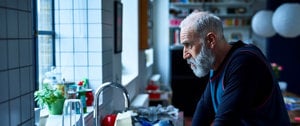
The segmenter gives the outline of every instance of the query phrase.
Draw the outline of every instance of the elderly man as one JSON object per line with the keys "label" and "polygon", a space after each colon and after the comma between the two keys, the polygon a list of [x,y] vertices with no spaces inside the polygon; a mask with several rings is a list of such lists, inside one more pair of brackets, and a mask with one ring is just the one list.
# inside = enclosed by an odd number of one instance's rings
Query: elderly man
{"label": "elderly man", "polygon": [[192,125],[197,126],[213,125],[216,126],[238,126],[242,125],[257,126],[286,126],[290,125],[289,119],[278,83],[273,74],[270,64],[267,59],[257,47],[251,44],[246,44],[241,41],[228,43],[224,38],[222,21],[215,15],[205,12],[193,12],[184,19],[180,25],[180,42],[184,45],[183,54],[184,60],[185,58],[196,76],[202,77],[210,73],[210,78],[209,83],[206,87],[205,91],[197,105],[197,107],[193,116]]}

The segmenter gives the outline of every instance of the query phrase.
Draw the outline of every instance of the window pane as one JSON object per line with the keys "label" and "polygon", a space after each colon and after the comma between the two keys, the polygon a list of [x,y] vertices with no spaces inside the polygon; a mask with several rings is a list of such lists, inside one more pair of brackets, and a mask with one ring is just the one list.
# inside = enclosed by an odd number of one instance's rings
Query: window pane
{"label": "window pane", "polygon": [[53,41],[52,35],[39,35],[38,38],[38,62],[39,78],[39,82],[41,82],[44,74],[48,71],[49,71],[51,66],[52,66],[54,61],[52,60],[54,59]]}
{"label": "window pane", "polygon": [[52,23],[53,25],[52,20],[53,20],[52,17],[53,17],[52,14],[52,9],[53,11],[52,4],[52,0],[38,0],[38,5],[37,3],[38,7],[38,30],[41,31],[51,31],[52,29]]}
{"label": "window pane", "polygon": [[49,71],[54,64],[54,38],[53,32],[54,34],[53,21],[53,0],[37,0],[37,34],[38,32],[37,41],[37,49],[38,55],[37,53],[38,61],[38,69],[37,69],[39,81],[39,87],[41,87],[41,83],[45,73]]}

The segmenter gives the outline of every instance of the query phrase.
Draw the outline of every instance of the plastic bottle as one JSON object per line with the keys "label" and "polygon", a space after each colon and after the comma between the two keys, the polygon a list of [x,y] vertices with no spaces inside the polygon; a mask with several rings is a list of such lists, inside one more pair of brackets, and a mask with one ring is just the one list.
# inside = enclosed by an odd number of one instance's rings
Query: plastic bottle
{"label": "plastic bottle", "polygon": [[[83,89],[83,82],[82,81],[78,83],[78,92],[77,90],[78,94],[77,99],[80,99],[82,104],[83,110],[84,114],[85,113],[87,112],[86,97],[86,92],[84,87]],[[78,107],[76,107],[76,111],[78,115],[80,112],[80,108]]]}

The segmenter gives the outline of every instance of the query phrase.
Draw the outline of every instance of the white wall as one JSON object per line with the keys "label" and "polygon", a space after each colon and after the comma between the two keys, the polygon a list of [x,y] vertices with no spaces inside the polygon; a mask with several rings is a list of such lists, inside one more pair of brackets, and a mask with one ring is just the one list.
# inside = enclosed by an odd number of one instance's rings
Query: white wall
{"label": "white wall", "polygon": [[169,50],[170,46],[169,41],[170,43],[169,36],[169,0],[153,0],[153,30],[154,36],[153,34],[154,48],[154,65],[155,63],[154,72],[155,74],[158,73],[161,75],[161,79],[163,84],[169,84],[170,82],[170,54]]}

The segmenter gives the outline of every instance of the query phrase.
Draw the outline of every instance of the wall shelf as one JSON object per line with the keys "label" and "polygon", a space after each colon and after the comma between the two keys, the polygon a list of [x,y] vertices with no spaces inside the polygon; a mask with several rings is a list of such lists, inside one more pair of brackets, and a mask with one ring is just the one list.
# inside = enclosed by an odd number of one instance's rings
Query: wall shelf
{"label": "wall shelf", "polygon": [[250,1],[252,2],[243,2],[231,1],[229,2],[190,2],[186,3],[180,2],[172,2],[171,5],[172,6],[179,8],[185,8],[196,9],[202,6],[203,8],[203,6],[220,7],[249,7],[254,2]]}
{"label": "wall shelf", "polygon": [[[253,11],[252,6],[254,2],[254,0],[250,0],[246,1],[247,0],[243,1],[237,1],[215,2],[171,2],[169,7],[170,11],[170,43],[171,45],[175,43],[176,44],[177,39],[176,41],[178,35],[176,29],[179,29],[178,25],[180,24],[181,20],[185,18],[188,14],[195,10],[203,11],[207,11],[212,13],[221,18],[223,22],[225,38],[229,41],[240,39],[244,40],[248,40],[250,38],[251,34],[251,29],[250,25],[251,23],[251,19],[253,15]],[[235,36],[235,38],[232,37]]]}

